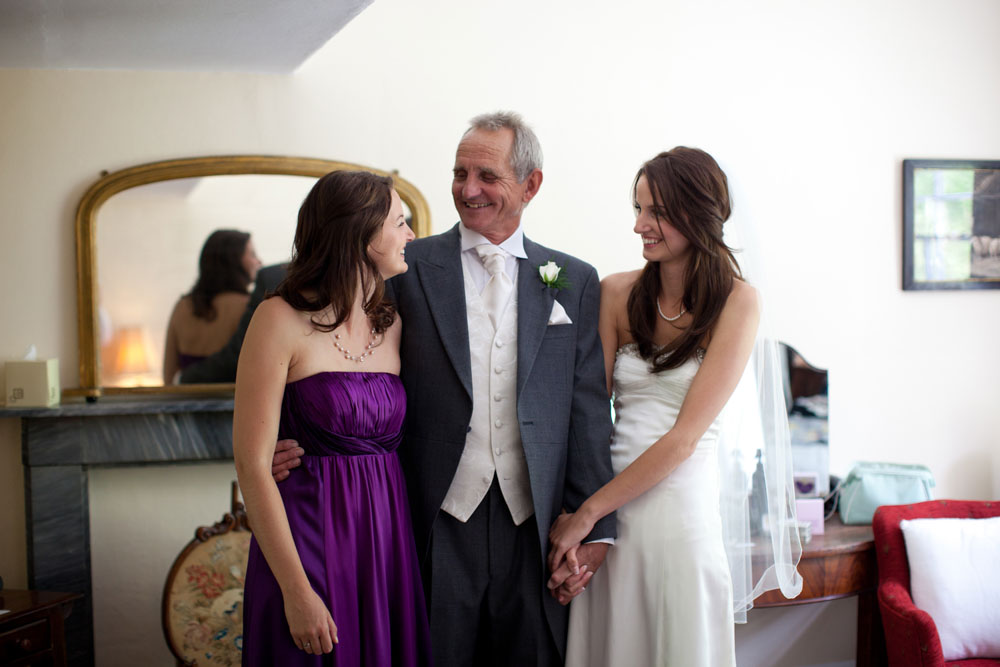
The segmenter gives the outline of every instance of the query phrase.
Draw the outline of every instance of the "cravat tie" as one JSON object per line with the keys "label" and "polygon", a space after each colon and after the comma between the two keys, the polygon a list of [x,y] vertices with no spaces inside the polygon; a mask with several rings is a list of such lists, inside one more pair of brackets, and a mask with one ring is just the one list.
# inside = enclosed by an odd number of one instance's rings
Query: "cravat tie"
{"label": "cravat tie", "polygon": [[505,254],[499,247],[488,244],[483,244],[475,247],[477,252],[490,276],[481,296],[495,330],[499,329],[499,324],[513,288],[511,280],[505,270],[506,259]]}

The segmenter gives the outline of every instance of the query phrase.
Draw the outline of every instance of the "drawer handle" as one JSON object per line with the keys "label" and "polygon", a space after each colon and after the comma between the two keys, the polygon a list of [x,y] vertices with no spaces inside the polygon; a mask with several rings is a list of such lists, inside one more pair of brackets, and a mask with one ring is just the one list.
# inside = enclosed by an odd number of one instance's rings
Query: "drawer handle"
{"label": "drawer handle", "polygon": [[30,651],[32,647],[31,639],[27,638],[22,638],[17,641],[18,646],[24,651]]}

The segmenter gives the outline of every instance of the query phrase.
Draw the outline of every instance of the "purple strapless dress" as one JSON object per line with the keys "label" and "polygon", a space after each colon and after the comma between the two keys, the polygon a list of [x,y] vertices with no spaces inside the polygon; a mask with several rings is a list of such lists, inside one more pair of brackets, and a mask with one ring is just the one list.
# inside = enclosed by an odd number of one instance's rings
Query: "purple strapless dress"
{"label": "purple strapless dress", "polygon": [[314,590],[326,601],[338,630],[339,641],[330,655],[312,656],[296,648],[288,628],[280,589],[255,540],[251,542],[245,585],[243,643],[243,665],[429,666],[431,658],[426,610],[413,536],[404,478],[396,452],[405,415],[406,400],[402,382],[393,374],[362,372],[323,372],[286,385],[281,412],[279,438],[294,438],[305,451],[301,466],[291,471],[289,478],[278,484],[297,551]]}

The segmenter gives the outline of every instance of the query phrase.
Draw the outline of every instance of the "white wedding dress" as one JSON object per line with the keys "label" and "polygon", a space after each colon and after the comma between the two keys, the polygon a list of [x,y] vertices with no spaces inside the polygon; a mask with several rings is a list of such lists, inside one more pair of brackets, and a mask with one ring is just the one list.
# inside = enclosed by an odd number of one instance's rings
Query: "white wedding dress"
{"label": "white wedding dress", "polygon": [[[733,594],[729,565],[723,541],[716,445],[721,424],[718,418],[700,440],[694,453],[661,482],[617,511],[618,536],[604,563],[581,594],[571,603],[566,666],[571,667],[650,666],[691,667],[695,666],[722,667],[735,664]],[[701,362],[694,357],[675,369],[653,374],[633,343],[619,349],[613,373],[616,419],[611,449],[613,471],[617,475],[671,428]]]}

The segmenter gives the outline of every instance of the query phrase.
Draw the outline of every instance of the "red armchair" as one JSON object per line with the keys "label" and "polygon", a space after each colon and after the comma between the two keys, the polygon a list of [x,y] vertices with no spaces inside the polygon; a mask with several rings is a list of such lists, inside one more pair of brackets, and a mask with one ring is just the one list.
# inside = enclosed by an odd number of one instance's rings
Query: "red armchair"
{"label": "red armchair", "polygon": [[906,519],[931,518],[984,518],[1000,516],[1000,502],[943,500],[933,500],[914,504],[879,507],[874,514],[873,529],[877,557],[879,580],[877,595],[884,628],[889,665],[893,667],[940,667],[946,665],[970,667],[1000,666],[1000,659],[973,659],[945,662],[936,626],[931,616],[914,605],[910,590],[910,573],[903,534],[900,528],[900,521]]}

